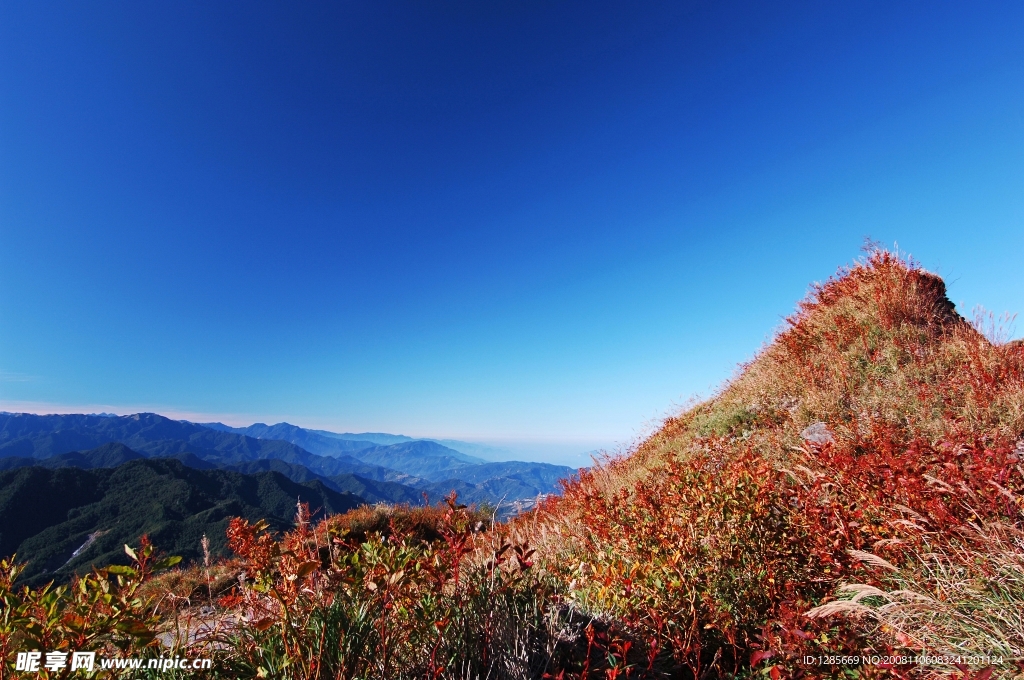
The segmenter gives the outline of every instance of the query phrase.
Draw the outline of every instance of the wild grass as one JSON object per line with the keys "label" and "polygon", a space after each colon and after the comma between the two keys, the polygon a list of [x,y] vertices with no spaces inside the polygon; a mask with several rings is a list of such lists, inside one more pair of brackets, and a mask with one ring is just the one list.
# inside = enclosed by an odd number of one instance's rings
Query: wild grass
{"label": "wild grass", "polygon": [[[1024,656],[1024,530],[1001,522],[982,525],[968,525],[956,537],[947,537],[933,545],[934,538],[924,537],[923,550],[898,568],[866,552],[856,557],[884,567],[887,572],[879,577],[880,587],[863,584],[845,585],[838,590],[839,598],[808,612],[809,617],[846,616],[858,621],[869,635],[889,640],[892,646],[939,656],[962,658],[962,665],[980,670],[991,666],[1007,677],[1020,673]],[[950,671],[949,664],[924,664],[917,670],[925,676],[939,676]]]}

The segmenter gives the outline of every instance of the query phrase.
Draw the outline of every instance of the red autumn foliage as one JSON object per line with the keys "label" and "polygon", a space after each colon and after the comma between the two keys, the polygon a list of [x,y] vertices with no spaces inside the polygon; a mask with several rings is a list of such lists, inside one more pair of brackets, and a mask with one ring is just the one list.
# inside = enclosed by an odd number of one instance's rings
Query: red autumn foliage
{"label": "red autumn foliage", "polygon": [[[660,644],[696,676],[737,674],[754,665],[775,677],[828,677],[842,670],[802,663],[804,656],[891,651],[900,645],[842,621],[810,619],[804,615],[847,581],[877,582],[876,573],[849,552],[879,549],[898,565],[910,559],[924,531],[930,542],[955,541],[967,523],[993,521],[1021,524],[1022,469],[1014,448],[1024,429],[1024,348],[1018,343],[995,345],[954,312],[941,279],[890,253],[876,250],[864,261],[814,289],[774,341],[713,399],[671,419],[631,455],[584,473],[545,507],[550,564],[570,586],[579,607],[621,618],[638,639]],[[862,667],[865,676],[903,673],[900,669]],[[820,437],[800,433],[813,422]]]}

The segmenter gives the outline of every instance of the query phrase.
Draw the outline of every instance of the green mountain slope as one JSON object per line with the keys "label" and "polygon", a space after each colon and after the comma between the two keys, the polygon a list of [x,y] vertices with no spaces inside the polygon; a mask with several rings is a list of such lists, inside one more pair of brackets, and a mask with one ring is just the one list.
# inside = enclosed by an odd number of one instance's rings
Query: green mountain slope
{"label": "green mountain slope", "polygon": [[365,502],[353,494],[336,492],[317,479],[301,485],[273,471],[247,475],[231,471],[190,469],[177,460],[147,459],[130,461],[118,467],[92,470],[30,467],[0,473],[0,555],[15,553],[28,564],[23,578],[36,583],[53,578],[62,579],[91,565],[124,562],[123,544],[135,544],[145,532],[161,550],[192,560],[200,557],[200,538],[206,533],[216,554],[226,554],[225,531],[230,518],[237,515],[252,520],[265,519],[278,531],[290,526],[299,498],[319,514],[344,512]]}
{"label": "green mountain slope", "polygon": [[141,454],[120,443],[107,443],[92,450],[82,452],[74,451],[50,457],[42,460],[33,458],[17,457],[0,458],[0,470],[6,470],[24,467],[38,466],[47,468],[74,467],[85,469],[115,467],[131,460],[143,458]]}
{"label": "green mountain slope", "polygon": [[422,494],[416,488],[400,483],[374,479],[354,474],[341,474],[328,477],[314,473],[306,467],[274,459],[255,460],[229,466],[228,469],[247,474],[253,474],[270,471],[277,472],[298,483],[305,483],[317,480],[335,491],[355,494],[369,503],[403,503],[418,504],[422,502]]}

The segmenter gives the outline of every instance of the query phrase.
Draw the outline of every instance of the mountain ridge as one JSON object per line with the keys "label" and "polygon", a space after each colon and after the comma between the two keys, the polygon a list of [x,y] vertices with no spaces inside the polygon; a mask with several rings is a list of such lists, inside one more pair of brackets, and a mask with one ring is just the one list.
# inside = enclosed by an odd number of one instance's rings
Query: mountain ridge
{"label": "mountain ridge", "polygon": [[[172,420],[158,414],[144,413],[127,416],[0,414],[0,469],[22,467],[36,460],[44,467],[71,465],[88,468],[104,466],[72,455],[116,443],[146,457],[175,458],[196,469],[220,468],[251,472],[277,469],[296,481],[319,477],[324,483],[344,489],[355,488],[366,489],[371,501],[404,499],[401,502],[422,502],[422,493],[442,497],[452,490],[459,490],[472,502],[487,503],[528,498],[557,492],[559,480],[570,477],[575,471],[565,466],[511,461],[489,462],[461,453],[432,440],[411,440],[383,446],[360,440],[337,440],[284,422],[271,426],[257,423],[246,428],[235,428],[215,423],[216,429],[192,422]],[[301,447],[302,442],[330,455],[321,455]],[[252,434],[287,437],[291,440],[256,437]],[[344,478],[355,474],[360,480]]]}

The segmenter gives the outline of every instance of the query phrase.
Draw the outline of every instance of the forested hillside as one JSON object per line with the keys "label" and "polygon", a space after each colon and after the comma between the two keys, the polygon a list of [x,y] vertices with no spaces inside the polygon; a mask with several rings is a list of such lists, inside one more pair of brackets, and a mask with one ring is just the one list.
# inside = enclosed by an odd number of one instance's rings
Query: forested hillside
{"label": "forested hillside", "polygon": [[16,553],[26,566],[23,578],[35,584],[52,579],[64,580],[91,565],[127,564],[124,544],[136,544],[145,533],[162,549],[191,561],[202,560],[201,538],[207,535],[214,556],[227,556],[225,531],[232,516],[265,521],[278,531],[289,527],[298,501],[308,503],[318,516],[344,512],[365,502],[359,496],[334,491],[316,480],[300,485],[273,471],[249,475],[217,470],[194,470],[174,460],[147,459],[130,461],[118,467],[87,470],[70,467],[54,469],[27,467],[0,473],[0,558]]}

